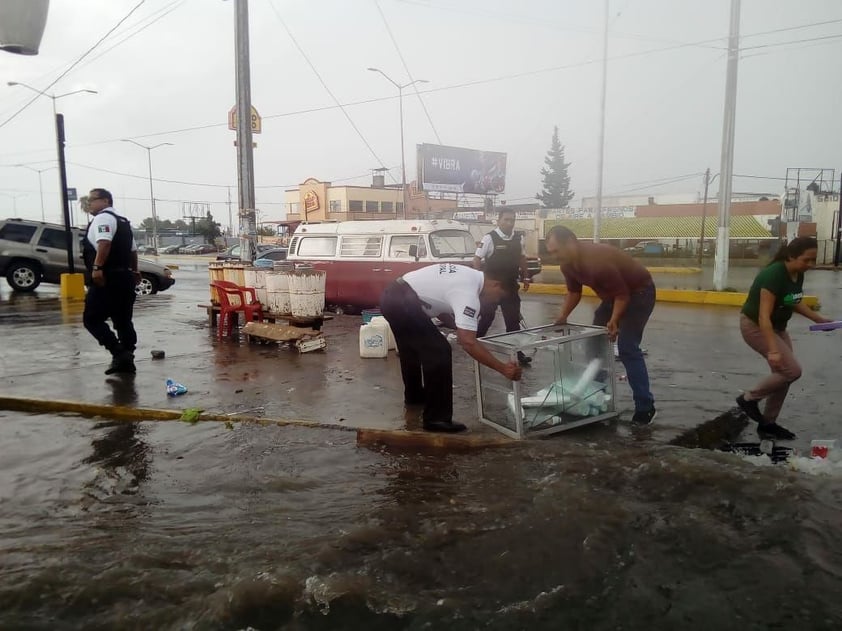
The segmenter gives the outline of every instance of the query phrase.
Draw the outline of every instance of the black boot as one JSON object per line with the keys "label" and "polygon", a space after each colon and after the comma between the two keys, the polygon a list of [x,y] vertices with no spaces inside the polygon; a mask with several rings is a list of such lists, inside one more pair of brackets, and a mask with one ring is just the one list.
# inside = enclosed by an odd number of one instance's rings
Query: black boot
{"label": "black boot", "polygon": [[113,354],[112,362],[105,371],[105,375],[120,374],[136,374],[136,368],[134,362],[134,356],[132,352],[122,350]]}

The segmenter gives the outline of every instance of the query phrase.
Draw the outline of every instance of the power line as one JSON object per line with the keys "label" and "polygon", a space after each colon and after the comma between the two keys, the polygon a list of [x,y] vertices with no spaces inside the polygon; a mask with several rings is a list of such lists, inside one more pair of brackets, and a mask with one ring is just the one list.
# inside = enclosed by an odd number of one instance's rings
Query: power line
{"label": "power line", "polygon": [[378,1],[374,0],[374,3],[382,19],[386,29],[395,48],[407,75],[411,82],[415,93],[422,107],[428,121],[439,144],[443,144],[424,101],[418,89],[415,79],[410,71],[396,39],[394,35],[387,19]]}
{"label": "power line", "polygon": [[[144,4],[146,0],[140,0],[140,2],[136,5],[113,27],[91,47],[87,50],[63,72],[40,92],[44,93],[52,87],[62,79],[80,63],[134,13],[138,9]],[[41,94],[39,94],[34,97],[7,119],[0,124],[0,129],[10,122],[37,100]]]}
{"label": "power line", "polygon": [[[324,79],[296,39],[276,8],[273,0],[269,0],[269,4],[282,26],[299,52],[318,79],[325,90],[334,101],[336,105],[341,111],[351,126],[363,142],[369,151],[382,168],[386,168],[384,163],[377,154],[363,134],[348,113],[345,107],[334,94],[328,86]],[[395,177],[390,173],[393,179]]]}
{"label": "power line", "polygon": [[778,42],[751,46],[740,48],[740,52],[748,51],[758,49],[769,48],[801,43],[813,42],[836,39],[842,38],[842,34],[834,34],[836,35],[831,35],[815,37],[797,40],[793,40],[784,42]]}

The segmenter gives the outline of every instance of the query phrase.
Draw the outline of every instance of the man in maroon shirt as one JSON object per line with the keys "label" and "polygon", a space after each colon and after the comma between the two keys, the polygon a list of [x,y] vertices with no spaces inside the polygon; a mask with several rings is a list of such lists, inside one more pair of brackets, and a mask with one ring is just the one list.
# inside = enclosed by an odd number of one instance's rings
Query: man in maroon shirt
{"label": "man in maroon shirt", "polygon": [[645,327],[654,308],[655,288],[650,272],[639,262],[617,248],[606,245],[579,241],[573,232],[562,226],[554,226],[547,235],[546,244],[547,251],[558,256],[568,289],[568,294],[556,323],[563,325],[580,301],[583,284],[591,287],[602,301],[594,314],[593,325],[607,327],[610,340],[617,340],[619,358],[626,369],[628,381],[633,393],[635,408],[633,423],[649,425],[656,415],[646,364],[640,345]]}

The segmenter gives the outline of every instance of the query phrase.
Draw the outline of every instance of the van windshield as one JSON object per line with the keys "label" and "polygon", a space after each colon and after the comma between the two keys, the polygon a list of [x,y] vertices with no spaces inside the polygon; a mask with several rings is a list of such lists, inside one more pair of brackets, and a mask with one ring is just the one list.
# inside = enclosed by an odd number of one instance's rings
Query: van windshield
{"label": "van windshield", "polygon": [[431,232],[429,237],[432,256],[437,258],[454,257],[469,257],[473,256],[476,250],[476,243],[470,232],[463,230],[450,229],[452,230],[442,230]]}

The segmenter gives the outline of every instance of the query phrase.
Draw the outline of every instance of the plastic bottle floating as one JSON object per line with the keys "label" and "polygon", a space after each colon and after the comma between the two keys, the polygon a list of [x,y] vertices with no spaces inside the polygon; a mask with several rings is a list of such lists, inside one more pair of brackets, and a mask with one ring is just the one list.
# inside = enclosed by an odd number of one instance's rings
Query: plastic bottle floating
{"label": "plastic bottle floating", "polygon": [[189,391],[186,386],[171,379],[166,379],[166,391],[168,396],[173,397],[185,394]]}

